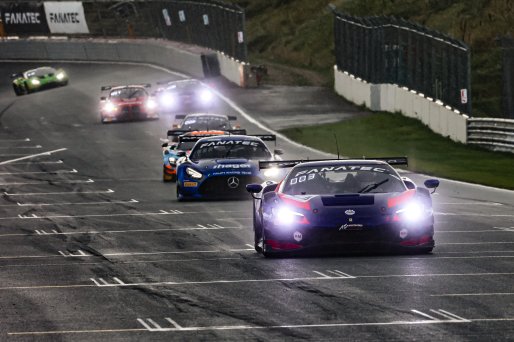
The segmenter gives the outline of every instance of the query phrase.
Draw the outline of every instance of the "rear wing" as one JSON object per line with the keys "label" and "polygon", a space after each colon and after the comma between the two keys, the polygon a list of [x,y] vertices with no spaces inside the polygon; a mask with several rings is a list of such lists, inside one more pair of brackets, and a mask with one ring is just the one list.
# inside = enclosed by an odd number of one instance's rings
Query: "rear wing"
{"label": "rear wing", "polygon": [[146,88],[149,88],[153,86],[149,83],[143,83],[145,84],[141,84],[123,85],[113,85],[101,86],[101,91],[107,91],[113,89],[111,88],[120,87],[125,87],[138,86]]}
{"label": "rear wing", "polygon": [[202,134],[186,136],[179,136],[178,141],[181,142],[195,142],[203,138],[210,137],[214,137],[222,135],[232,135],[230,134],[239,135],[246,135],[246,130],[229,130],[223,132],[225,133],[221,134]]}
{"label": "rear wing", "polygon": [[334,159],[328,159],[306,160],[295,160],[273,161],[259,161],[259,169],[280,168],[291,168],[301,163],[323,161],[351,160],[366,160],[383,161],[391,165],[408,165],[408,157],[384,157],[372,158],[364,157],[362,158],[356,158]]}
{"label": "rear wing", "polygon": [[[181,136],[187,133],[192,132],[192,130],[186,130],[176,129],[174,130],[168,130],[167,135],[167,136],[171,136],[176,137]],[[235,129],[233,130],[227,130],[223,131],[225,135],[246,135],[246,130],[244,129]],[[195,140],[199,140],[201,138],[214,136],[216,135],[210,134],[205,134],[201,135],[197,135],[188,137],[188,138],[192,138],[199,137]],[[192,140],[187,140],[190,141],[194,141]],[[183,138],[185,137],[180,137]]]}
{"label": "rear wing", "polygon": [[276,141],[276,135],[268,134],[264,135],[251,135],[249,136],[257,137],[264,141]]}

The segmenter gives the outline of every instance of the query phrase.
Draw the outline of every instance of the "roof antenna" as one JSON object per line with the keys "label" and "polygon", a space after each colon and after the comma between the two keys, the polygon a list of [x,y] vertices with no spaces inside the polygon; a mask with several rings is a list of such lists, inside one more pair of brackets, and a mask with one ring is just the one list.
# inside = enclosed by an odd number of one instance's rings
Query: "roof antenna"
{"label": "roof antenna", "polygon": [[337,153],[337,157],[338,161],[340,159],[340,155],[338,143],[337,137],[335,133],[334,132],[334,136],[336,144]]}

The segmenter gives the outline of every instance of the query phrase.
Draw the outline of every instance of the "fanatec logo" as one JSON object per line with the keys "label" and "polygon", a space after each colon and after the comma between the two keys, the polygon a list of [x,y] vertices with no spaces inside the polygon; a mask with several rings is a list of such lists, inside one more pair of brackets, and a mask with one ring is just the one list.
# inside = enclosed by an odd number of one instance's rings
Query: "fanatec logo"
{"label": "fanatec logo", "polygon": [[355,211],[351,209],[349,209],[345,211],[345,214],[349,216],[354,215],[355,213]]}
{"label": "fanatec logo", "polygon": [[236,177],[230,177],[227,181],[228,186],[233,189],[237,188],[238,187],[240,182],[238,178]]}

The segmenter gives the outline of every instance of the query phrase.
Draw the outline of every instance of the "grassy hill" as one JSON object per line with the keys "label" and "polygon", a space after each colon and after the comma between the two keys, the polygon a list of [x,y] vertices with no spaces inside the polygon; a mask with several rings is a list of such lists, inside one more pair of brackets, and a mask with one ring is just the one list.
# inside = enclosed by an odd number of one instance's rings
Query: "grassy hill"
{"label": "grassy hill", "polygon": [[501,105],[502,82],[501,77],[501,56],[495,39],[508,33],[514,34],[514,1],[509,0],[324,0],[231,0],[247,10],[247,36],[249,40],[250,61],[270,65],[270,83],[330,86],[332,82],[331,69],[335,61],[333,50],[332,14],[327,8],[328,3],[333,3],[339,11],[359,16],[388,15],[402,17],[448,34],[467,43],[472,49],[472,88],[474,111],[474,116],[502,116]]}

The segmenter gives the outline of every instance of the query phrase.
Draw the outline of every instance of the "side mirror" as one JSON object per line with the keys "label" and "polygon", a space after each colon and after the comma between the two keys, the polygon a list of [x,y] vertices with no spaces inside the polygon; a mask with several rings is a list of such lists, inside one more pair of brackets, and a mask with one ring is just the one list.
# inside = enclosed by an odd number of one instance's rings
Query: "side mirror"
{"label": "side mirror", "polygon": [[105,98],[107,97],[104,96],[100,97],[101,102],[102,101],[105,101],[107,99]]}
{"label": "side mirror", "polygon": [[187,151],[177,151],[176,153],[177,157],[185,157],[187,155],[186,152]]}
{"label": "side mirror", "polygon": [[436,189],[439,185],[440,184],[439,180],[435,179],[429,179],[424,182],[425,187],[429,189],[433,189],[432,193],[434,193]]}
{"label": "side mirror", "polygon": [[254,194],[261,192],[263,188],[262,185],[258,184],[247,184],[246,187],[246,189],[249,193]]}
{"label": "side mirror", "polygon": [[23,76],[19,73],[13,73],[12,75],[11,73],[11,78],[17,78]]}
{"label": "side mirror", "polygon": [[274,152],[275,155],[283,155],[284,153],[285,152],[281,149],[275,149]]}

